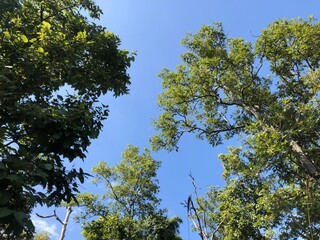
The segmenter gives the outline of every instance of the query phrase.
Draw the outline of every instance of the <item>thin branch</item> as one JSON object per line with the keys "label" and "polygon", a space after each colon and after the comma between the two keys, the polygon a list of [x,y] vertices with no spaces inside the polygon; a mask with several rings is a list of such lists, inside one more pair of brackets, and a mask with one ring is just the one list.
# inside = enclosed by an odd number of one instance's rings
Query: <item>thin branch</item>
{"label": "thin branch", "polygon": [[65,231],[66,233],[67,226],[69,219],[70,216],[73,210],[72,210],[71,206],[68,206],[67,209],[66,215],[64,221],[63,221],[57,216],[56,211],[57,210],[54,210],[54,214],[50,215],[48,215],[44,216],[37,213],[36,214],[38,217],[43,218],[51,218],[53,217],[62,224],[62,227],[60,235],[59,240],[63,240],[65,236]]}
{"label": "thin branch", "polygon": [[37,212],[36,214],[38,217],[43,218],[52,218],[52,217],[56,218],[57,222],[58,221],[63,225],[64,224],[62,220],[57,216],[56,211],[57,210],[54,210],[54,214],[45,216],[39,215]]}
{"label": "thin branch", "polygon": [[115,200],[119,203],[126,209],[129,214],[130,210],[127,205],[126,203],[121,200],[120,199],[116,193],[109,179],[104,177],[105,176],[102,176],[105,180],[109,186],[112,194],[114,195]]}

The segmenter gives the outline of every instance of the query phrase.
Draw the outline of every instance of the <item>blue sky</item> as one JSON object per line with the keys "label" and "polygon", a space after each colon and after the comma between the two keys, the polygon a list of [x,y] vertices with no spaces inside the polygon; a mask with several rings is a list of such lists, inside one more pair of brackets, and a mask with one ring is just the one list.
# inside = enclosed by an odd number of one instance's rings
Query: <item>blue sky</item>
{"label": "blue sky", "polygon": [[[294,18],[299,17],[306,18],[311,15],[320,20],[320,2],[313,0],[271,0],[267,1],[257,0],[183,0],[97,0],[96,2],[103,10],[104,14],[101,18],[100,24],[121,37],[122,47],[132,51],[137,51],[137,57],[129,71],[131,78],[130,95],[124,96],[114,99],[110,96],[106,96],[101,100],[110,106],[110,115],[100,136],[91,145],[85,163],[79,165],[88,171],[101,160],[107,161],[110,165],[118,163],[121,159],[121,154],[128,144],[136,145],[141,149],[149,147],[149,139],[155,132],[151,124],[152,120],[157,118],[160,114],[156,101],[157,95],[161,93],[161,79],[156,76],[165,67],[172,70],[181,62],[179,56],[185,50],[180,43],[187,33],[196,33],[203,24],[209,24],[216,21],[222,22],[227,35],[231,37],[242,37],[252,42],[264,27],[278,18]],[[179,145],[179,152],[168,153],[164,151],[153,154],[154,158],[162,161],[162,166],[158,174],[161,189],[159,195],[162,200],[162,206],[168,208],[170,216],[177,215],[183,218],[184,223],[180,228],[183,239],[188,239],[188,234],[186,210],[181,204],[193,191],[192,185],[188,175],[190,170],[204,193],[207,185],[223,185],[221,178],[222,168],[217,157],[219,153],[226,152],[226,144],[213,149],[207,142],[197,140],[193,135],[184,136]],[[47,229],[58,235],[61,227],[54,219],[44,222],[36,217],[38,230]],[[80,226],[71,221],[66,236],[65,240],[75,240],[82,239]],[[38,208],[34,211],[44,215],[53,213],[51,209]],[[80,188],[84,191],[96,191],[90,184],[85,184]],[[62,219],[65,213],[63,209],[58,211]],[[197,234],[191,234],[190,239],[198,239]]]}

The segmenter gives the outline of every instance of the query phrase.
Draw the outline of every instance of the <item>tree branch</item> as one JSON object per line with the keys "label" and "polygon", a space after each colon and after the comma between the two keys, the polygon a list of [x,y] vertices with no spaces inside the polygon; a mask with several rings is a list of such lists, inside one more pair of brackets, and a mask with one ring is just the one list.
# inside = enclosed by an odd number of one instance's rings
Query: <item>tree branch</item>
{"label": "tree branch", "polygon": [[43,218],[52,218],[52,217],[56,218],[56,220],[62,224],[62,227],[60,235],[59,240],[63,240],[65,236],[65,231],[66,233],[67,226],[69,219],[70,216],[73,210],[72,210],[71,206],[68,206],[67,209],[66,215],[64,221],[63,221],[57,216],[56,211],[55,209],[54,212],[52,215],[48,215],[44,216],[37,213],[36,214],[38,217]]}

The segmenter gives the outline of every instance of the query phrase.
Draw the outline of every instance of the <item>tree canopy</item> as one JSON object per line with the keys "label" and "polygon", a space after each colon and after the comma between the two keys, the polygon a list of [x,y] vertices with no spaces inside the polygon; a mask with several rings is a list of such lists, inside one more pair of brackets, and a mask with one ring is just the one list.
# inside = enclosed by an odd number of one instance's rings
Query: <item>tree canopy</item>
{"label": "tree canopy", "polygon": [[205,214],[206,225],[209,229],[207,238],[216,239],[260,239],[271,236],[282,239],[315,239],[320,233],[319,211],[320,155],[320,111],[319,104],[320,24],[311,18],[308,20],[297,19],[291,20],[281,19],[270,24],[257,38],[255,42],[248,42],[241,38],[227,37],[220,23],[203,26],[197,34],[189,34],[182,42],[188,51],[182,55],[182,63],[173,71],[166,69],[159,75],[163,78],[163,92],[158,99],[159,105],[163,112],[155,122],[155,126],[160,132],[152,139],[153,149],[177,150],[180,138],[186,133],[195,133],[199,139],[206,139],[213,147],[229,140],[238,141],[239,145],[229,147],[229,153],[219,155],[225,169],[223,175],[226,182],[226,187],[212,187],[206,196],[196,199],[199,214]]}
{"label": "tree canopy", "polygon": [[[120,41],[119,37],[93,22],[102,13],[100,8],[94,4],[92,0],[65,0],[51,1],[29,0],[3,0],[0,9],[0,220],[1,232],[12,238],[23,230],[33,232],[33,226],[30,220],[30,211],[37,204],[52,205],[70,201],[77,189],[77,180],[83,182],[85,175],[82,169],[67,169],[63,163],[78,158],[83,160],[91,140],[97,137],[102,127],[102,121],[109,115],[107,106],[99,103],[99,97],[111,91],[115,97],[128,93],[129,77],[127,70],[134,57],[128,51],[119,49]],[[43,190],[36,186],[42,186]]]}
{"label": "tree canopy", "polygon": [[91,193],[83,193],[77,196],[80,206],[84,208],[78,219],[83,221],[83,234],[86,239],[117,240],[135,240],[148,239],[168,240],[181,239],[178,235],[179,226],[181,219],[177,217],[168,218],[166,215],[166,210],[158,208],[161,200],[156,196],[159,190],[158,182],[156,178],[156,172],[160,165],[160,162],[153,159],[147,148],[140,156],[138,147],[129,146],[123,153],[123,158],[120,164],[111,167],[105,162],[101,162],[91,170],[96,173],[93,182],[100,185],[105,186],[105,193],[99,196]]}
{"label": "tree canopy", "polygon": [[35,240],[50,240],[50,234],[47,232],[42,232],[35,234]]}

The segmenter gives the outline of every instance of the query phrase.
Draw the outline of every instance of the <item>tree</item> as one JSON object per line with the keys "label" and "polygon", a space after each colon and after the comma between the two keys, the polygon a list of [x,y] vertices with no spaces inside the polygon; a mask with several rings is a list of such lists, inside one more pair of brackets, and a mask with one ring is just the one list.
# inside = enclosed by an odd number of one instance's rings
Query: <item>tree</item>
{"label": "tree", "polygon": [[166,69],[159,75],[163,78],[163,91],[158,100],[163,112],[154,125],[161,132],[152,139],[153,148],[157,150],[162,149],[173,150],[178,148],[179,139],[186,133],[195,133],[199,139],[206,139],[213,147],[230,139],[236,139],[242,146],[230,146],[229,153],[220,155],[225,170],[223,176],[226,181],[226,186],[221,188],[212,187],[206,196],[197,200],[199,214],[206,213],[206,220],[211,226],[212,239],[220,238],[229,239],[261,239],[273,234],[282,239],[295,239],[299,237],[306,239],[318,239],[320,227],[319,210],[320,157],[319,132],[320,120],[319,95],[320,57],[319,53],[320,44],[320,24],[311,18],[307,21],[301,19],[276,21],[268,26],[257,39],[255,43],[248,42],[240,38],[227,38],[221,24],[217,23],[210,26],[203,26],[197,34],[187,36],[182,42],[188,51],[182,55],[183,63],[173,72]]}
{"label": "tree", "polygon": [[50,235],[49,233],[44,231],[45,232],[42,232],[35,234],[35,240],[50,240]]}
{"label": "tree", "polygon": [[[1,0],[0,15],[0,222],[1,234],[12,239],[23,231],[32,232],[34,228],[30,219],[30,212],[36,204],[56,205],[63,201],[69,202],[77,191],[78,181],[83,182],[86,175],[82,169],[67,169],[64,164],[65,160],[71,162],[75,159],[85,159],[85,155],[92,139],[97,138],[102,127],[102,121],[109,115],[107,106],[99,103],[99,97],[111,91],[115,97],[128,93],[129,77],[126,71],[134,57],[128,51],[119,49],[120,41],[118,37],[92,21],[99,18],[101,11],[91,0],[65,0],[51,1],[29,0]],[[38,186],[42,186],[44,190],[39,190]]]}
{"label": "tree", "polygon": [[[78,200],[81,206],[85,208],[78,218],[83,220],[83,234],[86,239],[117,240],[127,240],[156,239],[166,240],[182,239],[177,235],[181,219],[177,217],[167,218],[165,209],[159,209],[160,199],[156,196],[159,190],[158,182],[156,179],[156,172],[161,163],[153,159],[147,148],[142,155],[139,155],[139,149],[130,145],[123,153],[123,159],[118,166],[109,167],[106,162],[101,162],[91,170],[95,173],[94,183],[105,186],[107,192],[100,196],[89,193],[83,193],[78,196]],[[95,218],[92,220],[87,220],[90,218]]]}

